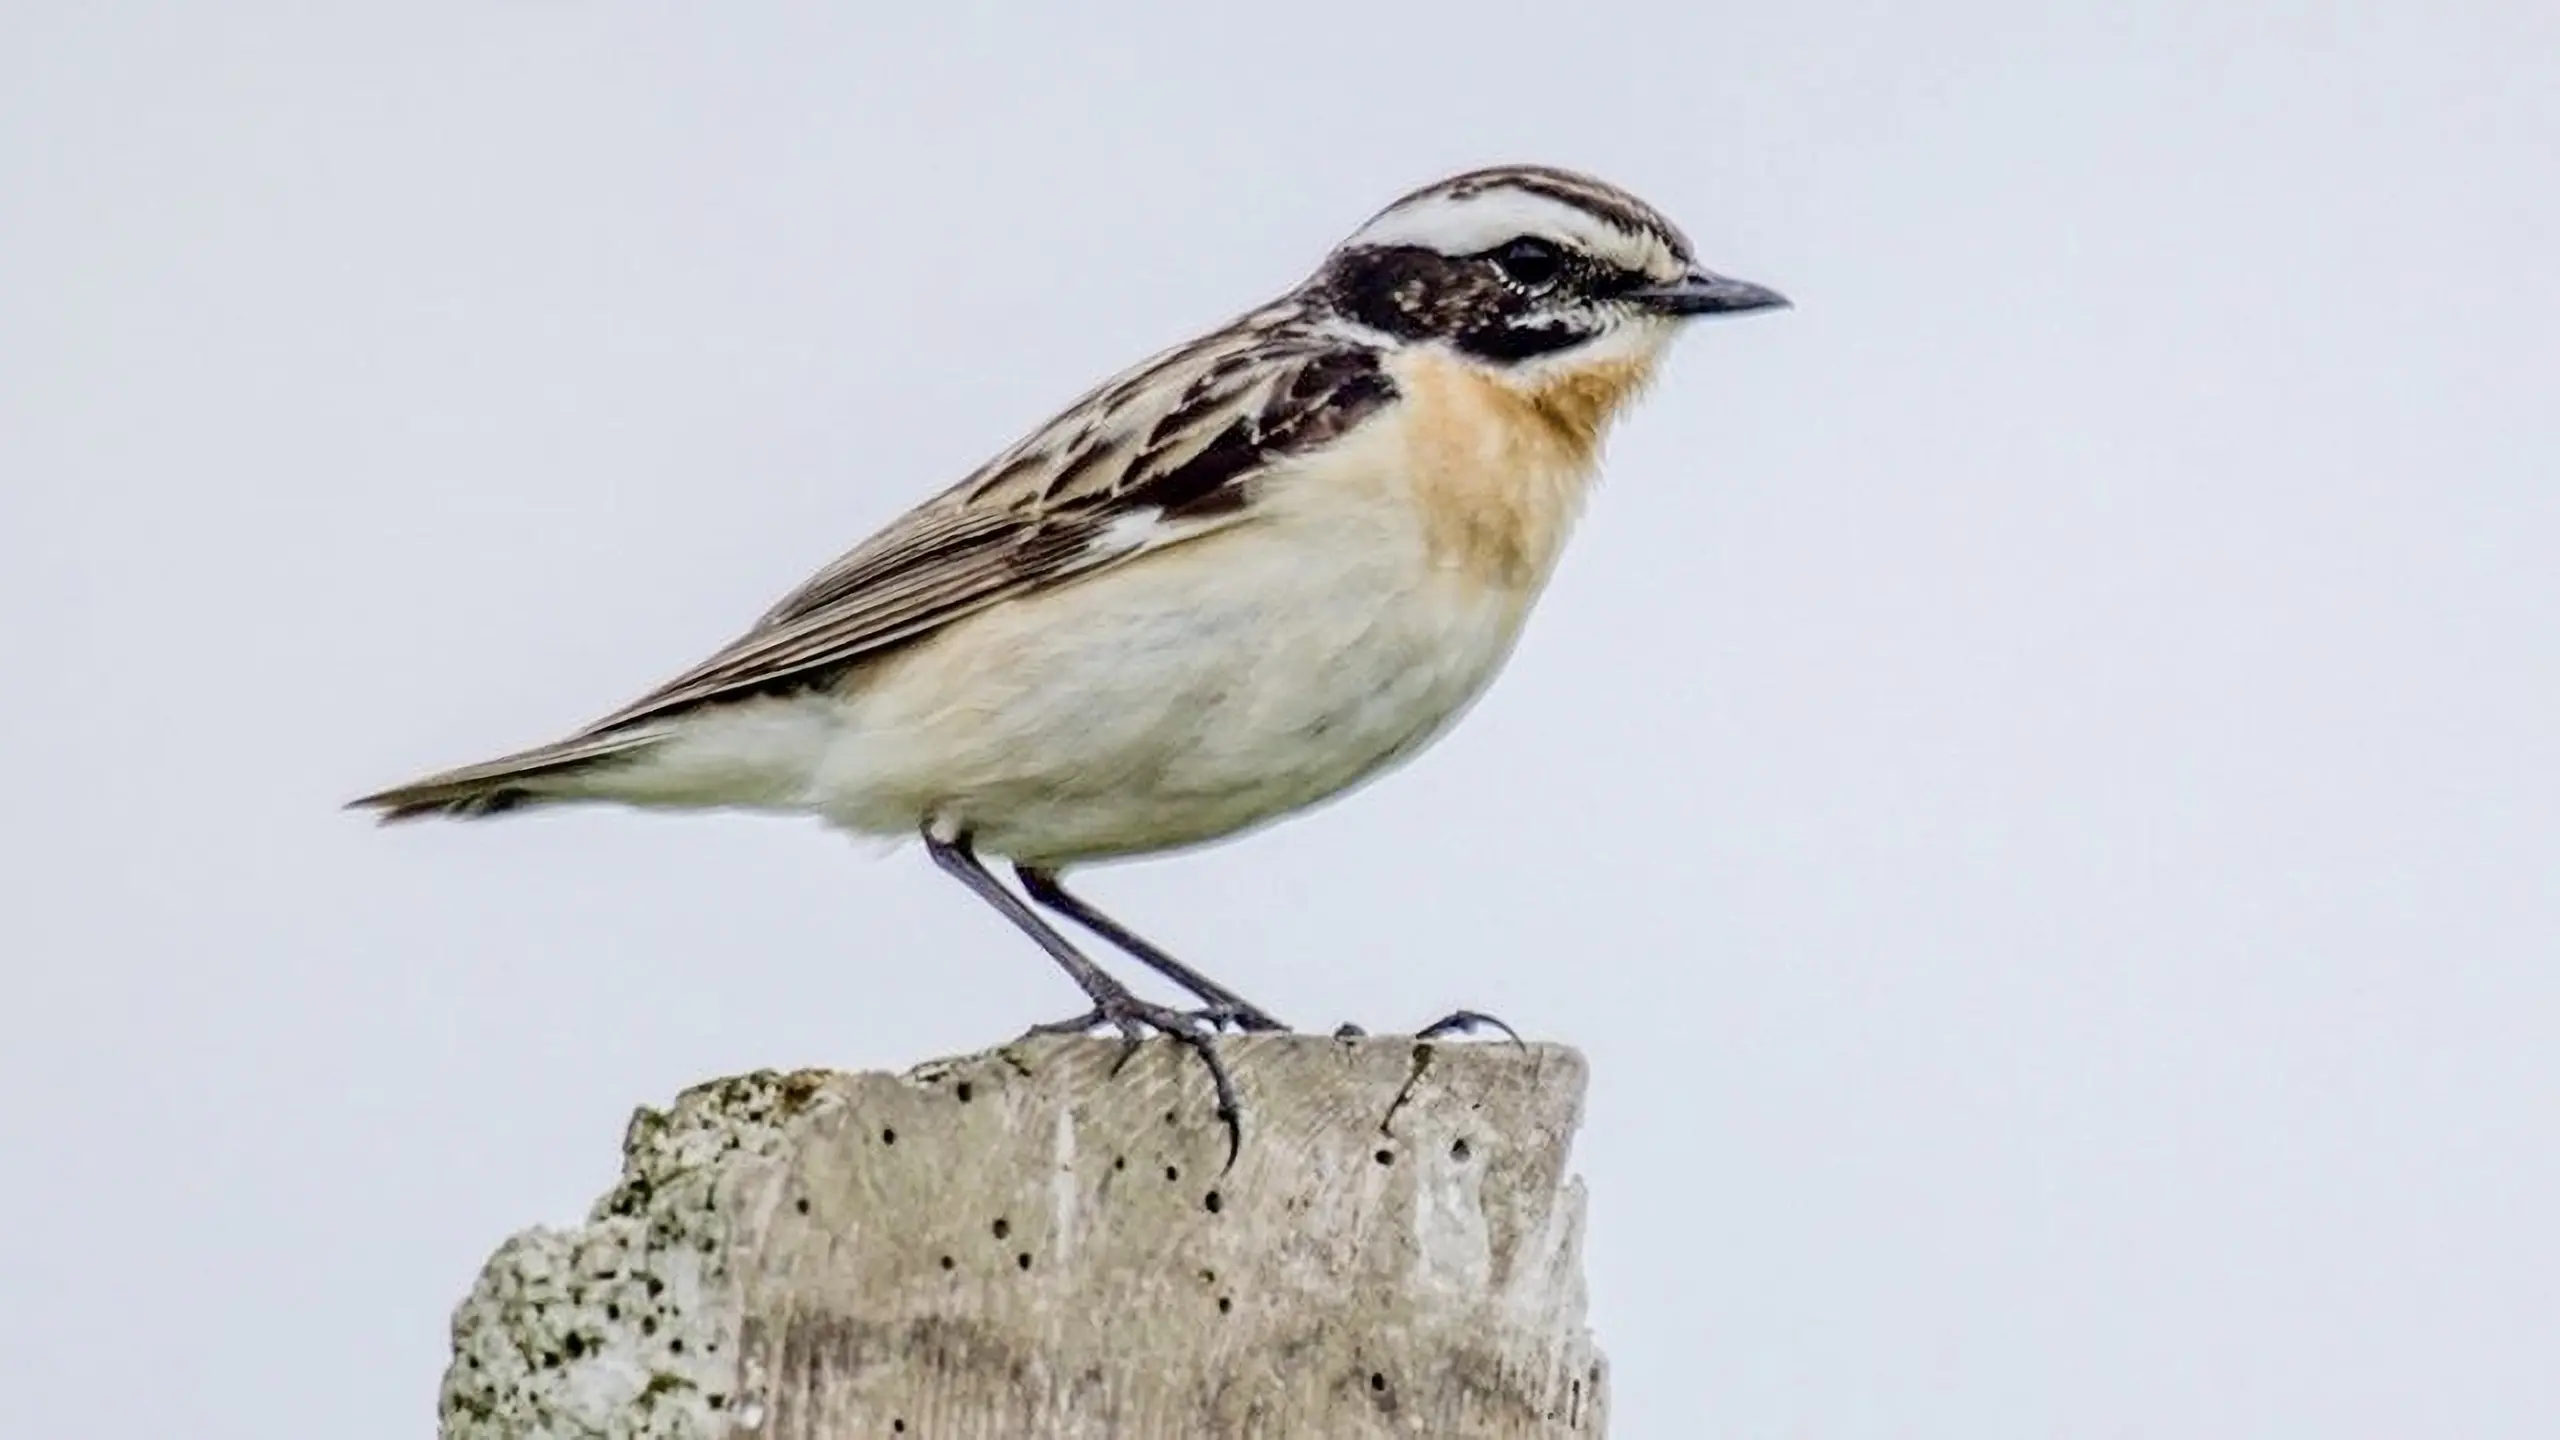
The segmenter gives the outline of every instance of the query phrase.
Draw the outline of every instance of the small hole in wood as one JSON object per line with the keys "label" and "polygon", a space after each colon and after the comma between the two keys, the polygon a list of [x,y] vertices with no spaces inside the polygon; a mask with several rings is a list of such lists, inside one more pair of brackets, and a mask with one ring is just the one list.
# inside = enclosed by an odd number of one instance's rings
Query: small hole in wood
{"label": "small hole in wood", "polygon": [[806,1197],[801,1197],[795,1200],[795,1209],[798,1214],[805,1215],[809,1214],[811,1210],[811,1201]]}
{"label": "small hole in wood", "polygon": [[1232,1297],[1220,1296],[1216,1302],[1218,1311],[1222,1314],[1230,1313],[1232,1309]]}
{"label": "small hole in wood", "polygon": [[947,1253],[939,1257],[939,1267],[947,1271],[954,1269],[956,1265],[955,1257]]}
{"label": "small hole in wood", "polygon": [[1007,1237],[1010,1232],[1009,1219],[1000,1216],[993,1223],[991,1229],[995,1238],[1002,1239]]}
{"label": "small hole in wood", "polygon": [[1376,1163],[1382,1166],[1392,1165],[1394,1161],[1393,1151],[1383,1148],[1375,1152],[1374,1158]]}
{"label": "small hole in wood", "polygon": [[1206,1211],[1212,1214],[1219,1213],[1223,1207],[1223,1198],[1219,1191],[1211,1190],[1203,1197],[1203,1205]]}
{"label": "small hole in wood", "polygon": [[1369,1385],[1373,1392],[1383,1392],[1387,1386],[1387,1381],[1382,1372],[1372,1372],[1369,1378]]}
{"label": "small hole in wood", "polygon": [[972,1102],[974,1092],[972,1082],[962,1080],[955,1085],[954,1092],[957,1101],[964,1104]]}
{"label": "small hole in wood", "polygon": [[1468,1141],[1463,1137],[1453,1141],[1450,1152],[1451,1160],[1463,1163],[1471,1157],[1471,1147]]}
{"label": "small hole in wood", "polygon": [[1126,1160],[1125,1156],[1116,1156],[1112,1164],[1113,1171],[1124,1171],[1126,1167]]}
{"label": "small hole in wood", "polygon": [[1168,1165],[1165,1171],[1165,1177],[1168,1182],[1178,1182],[1180,1175],[1179,1167]]}
{"label": "small hole in wood", "polygon": [[1026,1271],[1031,1270],[1033,1261],[1031,1254],[1027,1252],[1018,1253],[1016,1262],[1019,1270]]}
{"label": "small hole in wood", "polygon": [[897,1136],[894,1128],[884,1128],[881,1133],[881,1140],[884,1145],[892,1145],[896,1143]]}

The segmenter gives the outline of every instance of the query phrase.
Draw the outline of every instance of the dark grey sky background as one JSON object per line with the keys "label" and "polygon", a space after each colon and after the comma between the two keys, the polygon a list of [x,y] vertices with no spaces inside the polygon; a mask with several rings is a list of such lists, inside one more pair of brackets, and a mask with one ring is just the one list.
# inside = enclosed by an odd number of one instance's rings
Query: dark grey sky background
{"label": "dark grey sky background", "polygon": [[555,734],[680,669],[820,563],[1118,366],[1280,290],[1395,192],[1467,164],[1541,159],[1624,182],[1683,220],[1710,261],[1793,294],[1797,312],[1702,330],[1615,444],[1608,482],[1508,677],[1442,748],[1345,804],[1238,845],[1094,875],[1094,894],[1286,1017],[1393,1027],[1467,1002],[1590,1052],[1593,1307],[1628,1437],[2546,1436],[2560,1432],[2560,404],[2560,124],[2552,5],[1298,5],[1277,8],[421,6],[18,5],[0,20],[0,628],[6,998],[0,1017],[0,1384],[13,1434],[107,1438],[427,1435],[449,1308],[505,1233],[575,1216],[609,1181],[624,1115],[702,1077],[763,1065],[906,1066],[1071,1010],[1061,977],[914,853],[872,858],[810,824],[595,813],[379,833],[333,807],[361,789]]}

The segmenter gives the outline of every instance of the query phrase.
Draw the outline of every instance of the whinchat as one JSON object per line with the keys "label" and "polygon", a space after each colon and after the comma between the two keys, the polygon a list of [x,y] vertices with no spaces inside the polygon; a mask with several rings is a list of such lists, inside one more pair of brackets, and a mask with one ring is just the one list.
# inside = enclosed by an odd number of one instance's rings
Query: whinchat
{"label": "whinchat", "polygon": [[[1272,1017],[1071,895],[1058,878],[1069,865],[1180,849],[1239,833],[1321,802],[1418,753],[1481,693],[1510,653],[1581,504],[1609,424],[1646,385],[1687,320],[1786,305],[1775,291],[1701,269],[1681,231],[1635,196],[1582,174],[1523,165],[1464,173],[1401,197],[1347,238],[1303,284],[1237,320],[1134,366],[818,573],[735,641],[671,681],[566,739],[363,797],[384,818],[486,816],[575,801],[806,813],[855,833],[909,836],[1068,970],[1092,1008],[1058,1028],[1171,1034],[1207,1058],[1232,1136],[1235,1098],[1207,1034],[1220,1024],[1278,1030]],[[1041,917],[1034,904],[1073,920],[1199,997],[1191,1013],[1143,1002]],[[985,868],[982,854],[1011,862],[1021,896]]]}

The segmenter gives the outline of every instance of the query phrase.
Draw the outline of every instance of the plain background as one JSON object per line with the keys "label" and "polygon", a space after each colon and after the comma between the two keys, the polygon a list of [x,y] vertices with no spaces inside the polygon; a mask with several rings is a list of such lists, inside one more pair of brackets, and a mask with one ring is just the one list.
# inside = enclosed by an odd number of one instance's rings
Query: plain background
{"label": "plain background", "polygon": [[450,1307],[502,1235],[575,1215],[610,1181],[623,1117],[699,1078],[768,1064],[890,1067],[992,1042],[1073,1007],[1047,963],[909,850],[881,860],[805,823],[594,812],[380,833],[334,807],[357,791],[559,733],[690,663],[811,569],[1121,364],[1279,291],[1397,191],[1468,164],[1541,159],[1622,181],[1682,219],[1711,263],[1792,293],[1798,311],[1702,328],[1615,444],[1608,481],[1511,671],[1465,726],[1411,769],[1307,819],[1204,854],[1093,874],[1092,893],[1284,1016],[1387,1027],[1474,1003],[1591,1054],[1592,1307],[1628,1437],[2546,1436],[2560,1432],[2560,579],[2559,6],[1333,5],[1275,7],[461,6],[13,5],[0,20],[0,739],[9,769],[0,1060],[0,1429],[31,1437],[427,1435]]}

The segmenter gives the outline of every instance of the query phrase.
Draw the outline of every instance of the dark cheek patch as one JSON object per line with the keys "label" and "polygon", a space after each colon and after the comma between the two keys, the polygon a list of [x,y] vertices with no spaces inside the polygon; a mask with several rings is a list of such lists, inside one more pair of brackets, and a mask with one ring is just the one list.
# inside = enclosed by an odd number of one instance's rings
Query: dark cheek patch
{"label": "dark cheek patch", "polygon": [[1446,335],[1498,318],[1515,297],[1488,266],[1470,259],[1449,257],[1421,247],[1394,247],[1347,257],[1324,279],[1323,288],[1335,309],[1365,325],[1407,339]]}
{"label": "dark cheek patch", "polygon": [[1364,325],[1408,340],[1444,339],[1464,353],[1498,363],[1516,362],[1564,350],[1593,337],[1597,327],[1558,321],[1522,321],[1528,308],[1552,305],[1559,294],[1594,294],[1618,277],[1582,256],[1569,257],[1555,284],[1533,297],[1507,283],[1483,256],[1451,257],[1423,247],[1391,247],[1342,256],[1317,285],[1323,299],[1339,312]]}

